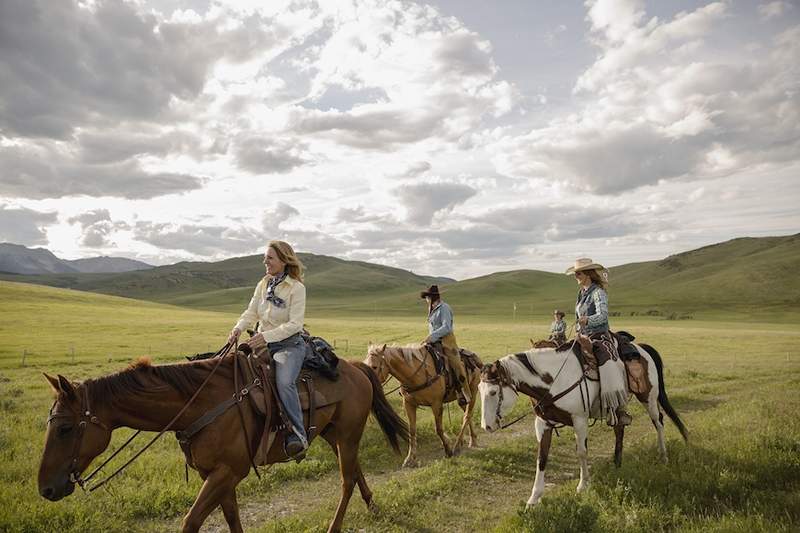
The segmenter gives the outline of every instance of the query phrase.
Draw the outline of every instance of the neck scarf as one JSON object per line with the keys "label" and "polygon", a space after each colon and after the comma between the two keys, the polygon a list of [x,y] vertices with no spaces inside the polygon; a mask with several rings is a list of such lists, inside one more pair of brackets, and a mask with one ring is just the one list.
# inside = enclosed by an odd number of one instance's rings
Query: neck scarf
{"label": "neck scarf", "polygon": [[274,291],[277,285],[278,285],[285,280],[287,276],[287,272],[284,270],[280,275],[270,278],[267,289],[266,294],[265,300],[273,303],[276,307],[281,308],[285,307],[286,303],[282,298],[275,296]]}

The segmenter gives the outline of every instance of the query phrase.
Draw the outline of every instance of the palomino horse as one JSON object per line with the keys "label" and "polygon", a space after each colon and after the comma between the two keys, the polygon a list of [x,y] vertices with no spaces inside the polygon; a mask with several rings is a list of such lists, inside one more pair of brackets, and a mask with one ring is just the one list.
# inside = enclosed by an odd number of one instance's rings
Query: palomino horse
{"label": "palomino horse", "polygon": [[[224,358],[155,366],[143,359],[119,373],[74,384],[59,374],[58,379],[46,375],[57,395],[49,415],[45,446],[38,476],[40,494],[48,500],[57,501],[73,492],[76,482],[82,485],[81,474],[97,456],[107,448],[114,428],[127,427],[147,431],[160,431],[182,411],[190,397],[196,396],[182,415],[178,416],[170,430],[186,430],[191,424],[231,398],[235,355],[229,355]],[[242,532],[235,488],[249,472],[252,451],[258,447],[265,421],[245,399],[241,409],[228,409],[181,446],[188,464],[197,470],[204,482],[182,525],[183,532],[197,532],[209,514],[220,505],[231,532]],[[404,421],[392,410],[383,393],[381,383],[368,366],[341,360],[338,366],[340,376],[334,386],[345,389],[340,401],[314,411],[309,440],[321,434],[338,456],[342,482],[341,497],[329,531],[340,531],[347,506],[356,482],[366,504],[372,509],[372,494],[366,483],[358,459],[359,443],[371,409],[394,451],[400,453],[398,437],[408,440],[408,431]],[[287,460],[280,439],[275,439],[266,458],[266,464]],[[278,417],[272,396],[267,394],[272,418]]]}
{"label": "palomino horse", "polygon": [[[539,445],[537,471],[531,495],[527,502],[528,507],[538,503],[545,488],[544,475],[553,429],[562,425],[570,425],[574,428],[580,467],[580,480],[576,492],[581,493],[587,488],[589,480],[587,446],[588,419],[593,413],[592,408],[599,395],[599,383],[588,378],[572,350],[559,352],[551,348],[540,348],[506,356],[483,368],[479,388],[482,401],[482,427],[491,432],[503,427],[502,420],[511,410],[520,392],[531,397],[536,411],[535,428]],[[668,400],[663,380],[663,364],[657,351],[648,344],[634,344],[647,365],[650,393],[637,395],[637,399],[645,406],[657,433],[659,453],[663,461],[667,459],[663,420],[659,407],[663,409],[678,428],[685,441],[689,433]],[[624,426],[615,426],[616,439],[615,463],[620,466]],[[621,359],[604,363],[623,365]]]}
{"label": "palomino horse", "polygon": [[458,452],[462,444],[465,428],[469,430],[469,447],[477,447],[477,439],[472,422],[472,414],[476,400],[480,374],[478,369],[466,368],[468,376],[471,400],[466,406],[461,406],[464,411],[462,423],[454,444],[451,448],[442,426],[443,405],[456,399],[456,392],[453,388],[446,390],[445,377],[437,373],[434,361],[425,347],[418,344],[404,346],[370,345],[364,362],[371,367],[381,381],[386,381],[391,374],[401,383],[401,392],[404,408],[408,417],[410,433],[408,454],[402,466],[407,467],[417,466],[416,410],[420,406],[430,406],[434,416],[435,428],[444,448],[445,455],[449,457]]}

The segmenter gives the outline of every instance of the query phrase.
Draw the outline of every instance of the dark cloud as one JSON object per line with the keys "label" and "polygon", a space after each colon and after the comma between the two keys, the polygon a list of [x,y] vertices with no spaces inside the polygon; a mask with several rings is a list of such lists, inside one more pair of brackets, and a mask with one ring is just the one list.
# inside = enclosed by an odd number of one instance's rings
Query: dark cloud
{"label": "dark cloud", "polygon": [[29,198],[58,198],[71,195],[108,196],[132,199],[147,199],[159,196],[184,192],[201,188],[204,178],[183,174],[144,171],[137,160],[106,164],[87,164],[75,159],[72,153],[47,143],[35,145],[0,147],[0,193],[7,196]]}
{"label": "dark cloud", "polygon": [[487,41],[481,40],[478,34],[463,30],[457,33],[450,35],[440,43],[439,47],[435,52],[435,56],[439,63],[441,73],[447,75],[470,76],[490,77],[494,75],[495,68],[490,55],[490,47]]}
{"label": "dark cloud", "polygon": [[123,230],[129,230],[130,226],[126,223],[121,221],[112,221],[109,211],[106,209],[95,209],[70,218],[66,221],[71,224],[80,223],[82,230],[82,235],[81,244],[88,247],[96,248],[113,246],[114,244],[109,237],[114,231]]}
{"label": "dark cloud", "polygon": [[90,122],[112,124],[121,119],[153,120],[169,113],[173,98],[190,102],[200,94],[212,65],[225,56],[236,62],[246,60],[256,51],[260,52],[281,44],[288,35],[282,26],[255,13],[245,18],[235,25],[218,25],[216,21],[204,21],[198,24],[161,22],[152,14],[136,12],[137,6],[131,2],[101,0],[89,8],[68,0],[53,2],[42,0],[5,0],[0,7],[0,72],[0,130],[8,136],[41,136],[66,139],[76,126]]}
{"label": "dark cloud", "polygon": [[[186,132],[174,131],[163,134],[156,132],[150,134],[134,133],[118,130],[111,132],[107,131],[86,133],[81,133],[78,137],[78,142],[81,161],[88,164],[103,164],[126,160],[135,156],[146,155],[164,156],[171,153],[180,153],[193,152],[199,155],[201,151],[199,138]],[[211,151],[215,149],[212,144]]]}
{"label": "dark cloud", "polygon": [[283,223],[301,214],[296,208],[284,202],[277,202],[273,208],[264,210],[262,214],[262,227],[266,233],[281,233]]}
{"label": "dark cloud", "polygon": [[432,166],[428,161],[420,161],[410,164],[404,171],[397,174],[390,175],[389,177],[394,178],[404,179],[409,178],[415,178],[420,176],[431,170]]}
{"label": "dark cloud", "polygon": [[45,228],[57,222],[57,214],[50,212],[42,212],[24,208],[16,208],[0,203],[0,242],[7,242],[29,246],[48,243]]}
{"label": "dark cloud", "polygon": [[140,221],[134,225],[133,230],[135,239],[151,244],[159,248],[170,250],[181,250],[202,256],[231,253],[249,253],[260,249],[265,240],[262,233],[251,228],[244,227],[234,228],[224,226],[178,225]]}
{"label": "dark cloud", "polygon": [[69,218],[67,221],[71,224],[80,223],[83,229],[97,222],[107,221],[111,221],[110,212],[106,209],[96,209]]}
{"label": "dark cloud", "polygon": [[394,190],[395,194],[406,208],[408,221],[418,225],[430,224],[435,214],[442,211],[447,211],[464,202],[476,194],[478,190],[463,184],[443,182],[445,183],[425,183],[401,186]]}
{"label": "dark cloud", "polygon": [[311,160],[304,155],[306,148],[305,144],[297,141],[285,140],[270,140],[263,138],[253,137],[238,142],[235,151],[236,162],[239,168],[255,174],[287,173],[298,167],[310,164]]}
{"label": "dark cloud", "polygon": [[368,214],[363,206],[358,206],[354,208],[347,208],[343,207],[338,209],[336,217],[336,220],[340,222],[363,223],[385,220],[387,217],[382,214]]}

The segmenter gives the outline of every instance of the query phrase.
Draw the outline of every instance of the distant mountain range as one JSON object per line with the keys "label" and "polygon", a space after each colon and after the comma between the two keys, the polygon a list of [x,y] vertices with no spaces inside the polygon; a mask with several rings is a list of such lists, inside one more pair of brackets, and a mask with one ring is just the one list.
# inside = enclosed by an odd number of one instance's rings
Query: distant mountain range
{"label": "distant mountain range", "polygon": [[[620,314],[653,314],[687,318],[693,314],[740,314],[797,312],[800,308],[800,283],[796,274],[800,258],[800,234],[790,236],[737,239],[673,255],[661,260],[629,264],[611,268],[609,294],[612,312]],[[299,254],[307,269],[306,281],[309,310],[318,314],[332,315],[356,313],[390,315],[405,315],[423,312],[419,297],[420,289],[437,282],[458,315],[476,315],[515,316],[519,319],[547,314],[558,308],[571,314],[577,288],[574,278],[560,274],[531,270],[501,272],[457,282],[448,278],[423,276],[401,269],[313,254]],[[255,255],[211,263],[188,262],[116,274],[97,274],[66,272],[35,276],[0,274],[0,279],[41,284],[212,310],[240,312],[248,302],[256,283],[264,274],[261,255]]]}
{"label": "distant mountain range", "polygon": [[24,246],[10,243],[0,243],[0,272],[31,275],[69,273],[119,273],[153,268],[152,266],[143,262],[125,258],[104,256],[74,260],[60,259],[47,249],[41,248],[28,248]]}

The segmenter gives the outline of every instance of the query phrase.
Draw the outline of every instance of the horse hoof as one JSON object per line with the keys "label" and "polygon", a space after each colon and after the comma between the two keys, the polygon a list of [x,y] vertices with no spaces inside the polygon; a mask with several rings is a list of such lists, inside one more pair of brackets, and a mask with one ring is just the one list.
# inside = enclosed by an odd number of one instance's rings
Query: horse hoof
{"label": "horse hoof", "polygon": [[413,468],[418,466],[418,461],[415,459],[411,460],[407,459],[403,462],[402,467],[407,468]]}
{"label": "horse hoof", "polygon": [[379,508],[377,504],[376,504],[374,500],[371,500],[369,504],[367,506],[368,510],[371,514],[375,515],[379,514]]}

